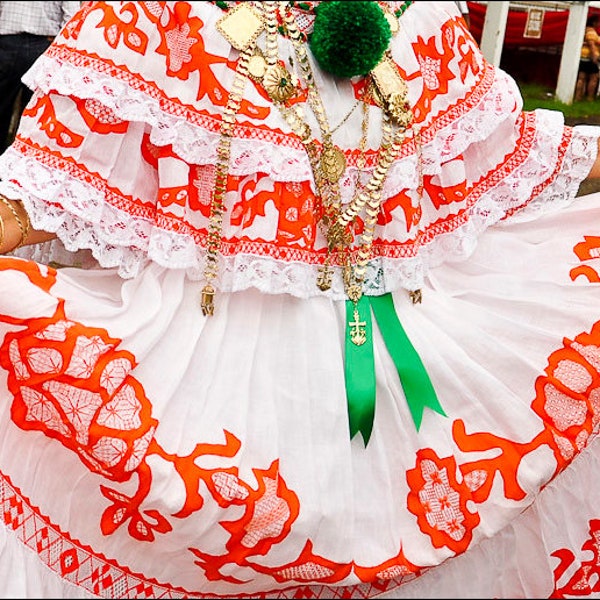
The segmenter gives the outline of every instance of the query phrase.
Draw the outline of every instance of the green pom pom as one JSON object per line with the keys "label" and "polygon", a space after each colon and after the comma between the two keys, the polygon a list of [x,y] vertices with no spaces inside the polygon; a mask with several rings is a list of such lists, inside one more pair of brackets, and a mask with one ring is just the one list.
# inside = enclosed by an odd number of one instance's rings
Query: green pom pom
{"label": "green pom pom", "polygon": [[338,77],[348,78],[368,74],[380,61],[388,47],[392,35],[390,25],[381,7],[374,1],[342,1],[323,1],[317,6],[313,31],[309,37],[309,46],[316,61],[323,70]]}

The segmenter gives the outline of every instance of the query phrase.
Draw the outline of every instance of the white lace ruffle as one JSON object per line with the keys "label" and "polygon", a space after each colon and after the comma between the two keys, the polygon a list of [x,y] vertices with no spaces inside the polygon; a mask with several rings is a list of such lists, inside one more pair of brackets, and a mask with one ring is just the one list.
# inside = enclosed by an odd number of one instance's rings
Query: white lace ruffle
{"label": "white lace ruffle", "polygon": [[[68,250],[89,249],[99,264],[105,267],[118,267],[120,275],[125,278],[134,277],[149,260],[170,268],[187,269],[191,279],[201,279],[205,252],[195,245],[191,238],[161,229],[143,220],[121,212],[104,202],[101,192],[61,172],[42,165],[33,159],[20,156],[11,148],[0,159],[2,169],[13,174],[16,181],[23,182],[23,190],[0,181],[0,191],[11,197],[22,197],[36,228],[55,232]],[[475,247],[479,236],[485,229],[501,220],[509,212],[526,205],[534,189],[551,176],[556,160],[549,167],[548,148],[557,145],[557,131],[562,129],[562,120],[555,112],[539,111],[535,143],[527,161],[493,188],[486,191],[472,208],[468,222],[454,231],[435,237],[431,242],[420,247],[415,257],[399,259],[378,258],[372,261],[368,273],[367,294],[380,294],[400,288],[413,289],[421,288],[428,269],[447,261],[461,260],[468,257]],[[323,293],[315,287],[318,266],[296,262],[284,262],[261,256],[239,254],[234,257],[221,257],[219,269],[219,288],[225,291],[237,291],[253,287],[267,293],[287,293],[304,298]],[[544,189],[526,209],[516,213],[510,219],[527,219],[570,202],[575,197],[580,183],[587,175],[595,158],[598,128],[581,126],[574,128],[573,137],[564,157],[564,164],[552,185]],[[337,274],[332,288],[327,294],[336,299],[344,298],[342,278]],[[50,197],[58,197],[65,208],[59,209],[43,200]],[[88,203],[81,204],[81,198],[88,198]]]}
{"label": "white lace ruffle", "polygon": [[[171,145],[175,153],[187,164],[216,164],[219,133],[193,123],[179,105],[160,102],[157,98],[131,86],[110,74],[82,68],[43,54],[24,78],[24,82],[33,89],[38,88],[45,93],[52,91],[81,98],[101,101],[120,120],[147,123],[150,127],[151,142],[158,147]],[[458,156],[470,145],[484,140],[506,120],[514,119],[520,104],[520,96],[513,80],[504,73],[490,67],[487,75],[489,88],[478,104],[471,109],[441,123],[423,127],[421,157],[424,174],[432,175],[439,173],[441,164]],[[312,181],[312,172],[305,151],[299,142],[294,146],[281,145],[264,139],[244,139],[233,137],[231,147],[230,173],[237,176],[260,172],[265,173],[274,181]],[[356,177],[356,170],[350,166],[345,175],[346,181],[341,181],[341,188],[349,197],[352,186],[347,184]],[[277,113],[272,113],[270,127],[288,133],[289,127]],[[408,187],[405,180],[395,182],[391,173],[387,187],[389,196],[396,190]],[[408,156],[404,160],[415,161],[415,156]]]}
{"label": "white lace ruffle", "polygon": [[[573,128],[573,136],[564,160],[564,164],[557,175],[556,180],[553,184],[547,187],[520,210],[509,217],[507,221],[515,222],[531,221],[552,210],[559,210],[572,202],[582,181],[587,177],[598,154],[598,139],[600,135],[600,128],[596,126],[580,125]],[[540,118],[545,117],[542,126],[556,113],[539,110]],[[535,159],[540,161],[544,154]],[[516,181],[514,185],[518,185],[520,181]],[[544,150],[539,146],[537,150]]]}
{"label": "white lace ruffle", "polygon": [[[10,196],[23,198],[35,227],[55,232],[69,251],[87,249],[103,267],[116,267],[123,278],[135,277],[149,260],[169,268],[187,270],[192,279],[201,279],[205,253],[190,236],[160,229],[151,221],[125,213],[106,202],[102,191],[58,169],[47,166],[10,148],[0,159],[2,171],[12,174],[19,187],[2,182],[0,189]],[[486,189],[472,206],[466,224],[423,242],[411,258],[376,258],[369,265],[367,293],[378,294],[399,288],[416,289],[422,286],[427,270],[446,261],[461,260],[469,256],[483,230],[526,205],[538,186],[543,190],[530,205],[510,218],[529,218],[572,200],[592,165],[598,135],[594,129],[577,128],[564,160],[564,168],[551,186],[545,184],[553,178],[563,129],[562,114],[538,110],[535,139],[529,157],[515,170],[510,172],[491,189]],[[118,119],[149,124],[152,143],[158,146],[171,145],[175,153],[188,164],[215,164],[219,133],[174,102],[165,101],[100,69],[87,68],[44,54],[23,79],[31,88],[102,102]],[[482,77],[479,89],[485,90],[480,100],[468,109],[465,102],[459,101],[439,121],[434,118],[422,131],[421,161],[424,175],[439,175],[445,162],[469,152],[465,162],[477,162],[477,152],[486,153],[490,135],[503,128],[513,135],[513,124],[521,108],[521,97],[513,78],[491,67]],[[264,256],[242,254],[220,258],[219,288],[230,292],[253,287],[269,293],[289,293],[303,298],[320,293],[314,284],[318,267],[309,263],[280,261]],[[301,144],[279,144],[272,140],[233,138],[231,146],[231,173],[238,176],[259,172],[267,173],[274,181],[313,181],[310,165]],[[416,154],[406,155],[391,167],[383,192],[384,199],[418,186],[418,166]],[[340,184],[344,204],[352,198],[357,172],[348,168]],[[285,123],[275,111],[268,126],[273,130],[289,131]],[[345,297],[339,273],[329,294],[336,299]],[[386,240],[385,227],[378,234]]]}

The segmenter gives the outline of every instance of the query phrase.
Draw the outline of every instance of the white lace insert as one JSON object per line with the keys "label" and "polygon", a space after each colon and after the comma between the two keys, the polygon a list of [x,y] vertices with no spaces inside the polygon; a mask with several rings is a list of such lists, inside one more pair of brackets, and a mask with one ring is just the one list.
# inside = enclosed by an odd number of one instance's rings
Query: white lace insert
{"label": "white lace insert", "polygon": [[[161,106],[156,97],[149,95],[106,73],[92,71],[43,55],[24,78],[26,84],[45,93],[52,91],[81,98],[100,99],[119,119],[146,123],[151,126],[151,142],[158,147],[171,145],[175,153],[187,163],[201,165],[217,163],[216,151],[219,141],[219,133],[194,124],[173,106],[171,113],[167,109],[168,104]],[[440,165],[462,153],[469,145],[484,140],[504,121],[514,119],[520,103],[520,96],[514,81],[503,72],[495,70],[493,83],[478,105],[438,129],[430,141],[426,139],[420,152],[424,173],[433,175],[439,173]],[[293,147],[262,139],[242,139],[237,137],[232,139],[230,166],[230,174],[239,176],[259,172],[266,173],[275,181],[312,181],[312,172],[306,154],[300,143]],[[269,125],[288,133],[289,127],[280,115],[273,111]],[[389,195],[395,190],[407,187],[405,181],[392,181],[393,173],[388,183]],[[348,168],[345,177],[353,180],[356,176],[353,168]],[[342,181],[342,189],[349,189]],[[360,111],[354,116],[360,120]],[[415,157],[407,157],[411,162]]]}
{"label": "white lace insert", "polygon": [[[0,167],[21,183],[18,187],[0,181],[0,192],[14,198],[22,198],[36,228],[55,232],[69,251],[88,248],[102,267],[117,267],[121,276],[126,278],[135,277],[148,261],[154,261],[166,267],[186,269],[192,279],[201,279],[205,253],[184,236],[162,230],[146,222],[121,213],[105,203],[97,190],[46,167],[9,149],[0,159]],[[524,165],[482,196],[473,208],[466,224],[450,233],[438,236],[430,243],[421,247],[416,257],[407,259],[376,259],[371,261],[368,275],[367,294],[380,294],[399,288],[414,290],[420,288],[429,269],[446,261],[462,260],[470,255],[483,231],[503,218],[509,210],[526,204],[533,189],[541,183],[539,173],[548,173],[538,162],[546,157],[550,138],[557,126],[556,114],[542,110],[538,116],[540,120],[534,150]],[[236,291],[253,287],[267,293],[287,293],[304,298],[323,293],[316,288],[317,266],[302,263],[278,261],[268,257],[240,254],[231,258],[221,257],[219,269],[219,289],[226,291]],[[576,127],[561,170],[552,185],[546,188],[525,209],[516,213],[510,219],[530,219],[542,213],[563,206],[575,197],[580,183],[588,173],[596,154],[598,128],[581,126]],[[94,222],[86,221],[79,215],[70,211],[68,198],[89,198],[91,204],[102,206],[101,216]],[[338,272],[331,290],[325,294],[337,299],[344,298],[342,281]],[[46,203],[43,198],[54,195],[56,188],[67,212]]]}
{"label": "white lace insert", "polygon": [[[158,228],[154,223],[125,213],[108,204],[100,191],[85,183],[18,153],[12,147],[0,159],[1,172],[10,173],[15,185],[0,181],[0,192],[23,199],[35,227],[54,232],[69,251],[88,250],[102,267],[116,267],[123,278],[135,277],[149,260],[169,268],[185,269],[192,279],[201,279],[205,254],[190,237]],[[527,208],[510,218],[530,218],[573,200],[580,183],[588,173],[596,153],[597,128],[576,127],[561,170],[550,186],[544,187],[558,160],[558,148],[563,130],[562,114],[538,110],[534,148],[525,162],[491,189],[487,189],[470,210],[469,218],[464,225],[419,247],[414,258],[372,260],[368,274],[367,293],[378,294],[402,287],[413,290],[420,288],[429,269],[446,261],[462,260],[471,254],[481,233],[511,211],[526,205],[537,185],[544,189]],[[119,119],[147,123],[151,128],[151,142],[158,146],[170,145],[181,159],[190,164],[215,164],[219,134],[198,124],[176,109],[178,104],[160,103],[157,98],[107,73],[83,68],[44,54],[24,78],[27,84],[42,91],[99,100]],[[421,152],[423,172],[428,175],[439,174],[444,163],[480,145],[484,154],[486,140],[506,122],[510,128],[521,107],[520,95],[514,81],[501,71],[493,71],[494,81],[478,105],[448,121],[445,125],[428,128],[436,134],[425,139]],[[269,293],[289,293],[303,298],[322,293],[315,286],[318,266],[247,254],[229,258],[221,257],[218,283],[221,290],[234,291],[254,287]],[[304,151],[299,145],[280,145],[270,140],[233,138],[231,149],[231,173],[235,175],[264,172],[276,181],[312,181],[312,172]],[[385,199],[404,189],[416,189],[418,182],[417,156],[409,155],[396,162],[390,170],[383,192]],[[341,182],[342,202],[348,202],[353,192],[356,170],[348,168]],[[339,272],[328,294],[335,298],[345,297]],[[284,120],[269,124],[287,132]],[[64,210],[48,203],[50,198],[60,203]],[[385,229],[378,233],[385,239]]]}

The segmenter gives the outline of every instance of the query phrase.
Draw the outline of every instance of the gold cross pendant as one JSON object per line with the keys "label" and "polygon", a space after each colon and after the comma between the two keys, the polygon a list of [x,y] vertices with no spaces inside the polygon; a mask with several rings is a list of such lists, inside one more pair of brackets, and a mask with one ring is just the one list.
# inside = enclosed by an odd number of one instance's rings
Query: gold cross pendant
{"label": "gold cross pendant", "polygon": [[350,338],[353,343],[358,346],[363,345],[367,341],[366,326],[366,321],[360,321],[360,317],[359,312],[357,307],[354,307],[353,320],[347,323],[350,328]]}

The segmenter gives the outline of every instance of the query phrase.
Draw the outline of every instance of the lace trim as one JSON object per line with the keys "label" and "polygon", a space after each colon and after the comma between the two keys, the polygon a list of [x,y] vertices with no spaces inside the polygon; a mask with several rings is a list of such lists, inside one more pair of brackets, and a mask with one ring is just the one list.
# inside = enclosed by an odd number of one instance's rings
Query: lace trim
{"label": "lace trim", "polygon": [[[556,179],[553,184],[545,188],[535,197],[516,212],[507,215],[506,221],[517,222],[531,221],[546,213],[563,208],[572,202],[578,191],[579,186],[589,173],[597,157],[599,132],[596,126],[581,125],[573,127],[571,140],[563,162],[557,165]],[[540,110],[536,113],[546,121],[546,112],[548,115],[548,121],[556,118],[555,112]],[[544,127],[545,122],[539,126]]]}
{"label": "lace trim", "polygon": [[[515,121],[521,112],[522,98],[515,81],[504,72],[489,66],[482,82],[488,89],[478,103],[466,113],[454,116],[451,108],[444,117],[447,124],[440,123],[434,128],[423,133],[425,141],[422,151],[423,172],[427,174],[438,174],[442,164],[464,153],[469,146],[485,140],[506,121]],[[463,106],[460,101],[456,108]]]}
{"label": "lace trim", "polygon": [[[186,269],[191,279],[201,279],[205,252],[190,238],[160,229],[152,224],[119,211],[104,203],[101,192],[44,165],[31,158],[21,156],[11,147],[0,159],[4,172],[10,172],[23,188],[0,181],[0,191],[10,197],[22,198],[36,228],[55,232],[68,250],[89,249],[102,267],[116,267],[123,278],[134,277],[151,260],[165,267]],[[467,222],[452,232],[441,234],[428,243],[414,249],[416,256],[408,258],[376,258],[370,263],[367,294],[380,294],[400,288],[413,290],[422,287],[428,269],[449,260],[460,260],[469,256],[475,247],[478,237],[486,228],[511,214],[510,219],[527,219],[564,205],[575,197],[580,183],[588,174],[596,154],[597,129],[590,127],[576,127],[562,158],[556,149],[554,161],[550,162],[548,147],[555,147],[562,131],[562,116],[550,111],[539,111],[535,141],[528,159],[516,170],[508,175],[494,187],[486,190],[472,208]],[[301,298],[320,294],[315,284],[318,266],[301,262],[286,261],[241,253],[230,257],[221,257],[219,272],[219,288],[224,291],[237,291],[253,287],[267,293],[289,293]],[[327,294],[336,299],[344,298],[342,282],[338,272],[332,288]],[[74,204],[78,198],[87,198],[89,204],[102,209],[91,211]],[[42,200],[49,197],[59,198],[65,210]]]}
{"label": "lace trim", "polygon": [[[219,136],[217,132],[202,126],[201,122],[193,123],[184,113],[181,106],[175,103],[171,106],[141,89],[137,89],[112,74],[79,67],[57,57],[42,55],[23,79],[32,88],[40,88],[44,93],[57,92],[61,94],[100,101],[119,119],[146,123],[151,126],[150,139],[155,146],[171,145],[175,153],[188,164],[215,164]],[[515,119],[518,112],[520,95],[513,80],[502,72],[490,67],[485,75],[485,91],[480,101],[470,110],[455,117],[451,113],[420,132],[423,143],[421,154],[423,173],[430,175],[439,174],[442,163],[458,156],[470,145],[483,140],[506,120]],[[304,150],[299,145],[284,145],[264,139],[264,133],[257,130],[252,139],[232,138],[230,173],[239,176],[259,172],[266,173],[275,181],[312,181],[312,172]],[[350,183],[356,178],[356,169],[350,166],[340,187],[350,195]],[[274,117],[273,129],[289,130],[285,123]],[[405,181],[391,181],[388,188],[397,191],[399,185],[406,187]],[[399,160],[414,162],[415,157],[411,154]],[[406,171],[415,167],[411,164],[402,170]]]}

